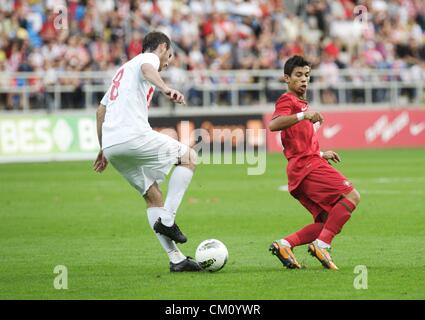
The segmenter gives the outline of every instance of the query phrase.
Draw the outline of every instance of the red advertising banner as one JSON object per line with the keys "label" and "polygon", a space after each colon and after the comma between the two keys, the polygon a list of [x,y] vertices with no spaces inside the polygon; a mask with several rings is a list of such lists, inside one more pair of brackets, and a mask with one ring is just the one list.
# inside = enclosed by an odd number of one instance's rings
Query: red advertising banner
{"label": "red advertising banner", "polygon": [[[325,120],[318,129],[319,141],[322,149],[381,148],[408,147],[425,147],[425,110],[421,109],[398,109],[400,110],[372,111],[349,111],[321,112]],[[271,132],[267,129],[267,145],[268,151],[277,152],[281,152],[282,148],[280,138],[280,132]],[[272,117],[272,113],[264,115],[265,128]]]}

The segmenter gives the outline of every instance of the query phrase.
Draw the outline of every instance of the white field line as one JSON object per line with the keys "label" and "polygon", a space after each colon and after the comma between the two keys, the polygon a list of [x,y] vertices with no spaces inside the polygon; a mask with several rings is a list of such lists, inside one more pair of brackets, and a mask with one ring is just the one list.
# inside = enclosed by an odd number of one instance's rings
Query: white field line
{"label": "white field line", "polygon": [[398,190],[384,190],[380,189],[374,190],[366,190],[362,189],[361,192],[361,194],[374,194],[393,195],[424,195],[425,193],[424,191],[420,190],[412,190],[408,191]]}
{"label": "white field line", "polygon": [[[404,178],[396,177],[386,177],[370,178],[366,178],[350,179],[354,183],[365,183],[386,184],[390,184],[394,185],[401,184],[416,184],[419,188],[419,190],[407,190],[409,191],[401,190],[375,189],[370,190],[362,188],[360,190],[362,194],[372,194],[395,195],[402,195],[400,194],[409,195],[425,195],[425,185],[422,185],[421,182],[425,182],[425,176],[420,176],[418,177],[402,177]],[[278,187],[278,191],[288,192],[288,185],[283,185]]]}
{"label": "white field line", "polygon": [[425,177],[423,176],[419,176],[417,177],[387,177],[369,178],[365,178],[349,179],[350,181],[355,182],[364,182],[371,183],[384,184],[405,183],[412,183],[425,182]]}
{"label": "white field line", "polygon": [[[424,195],[425,191],[423,190],[412,190],[408,191],[400,190],[388,190],[382,189],[368,190],[362,189],[360,190],[361,194],[373,194],[394,195]],[[284,192],[288,192],[288,187],[287,185],[283,185],[278,187],[278,190]]]}
{"label": "white field line", "polygon": [[281,185],[283,186],[279,186],[278,189],[279,191],[288,192],[288,185]]}

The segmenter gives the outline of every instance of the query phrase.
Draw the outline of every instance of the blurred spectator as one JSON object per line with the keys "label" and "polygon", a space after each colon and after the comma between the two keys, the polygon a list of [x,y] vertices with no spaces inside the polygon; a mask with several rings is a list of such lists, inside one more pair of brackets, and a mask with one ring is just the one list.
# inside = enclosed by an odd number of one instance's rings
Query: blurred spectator
{"label": "blurred spectator", "polygon": [[[338,68],[404,69],[411,76],[403,76],[400,80],[415,78],[419,70],[411,66],[425,67],[425,0],[302,0],[295,2],[280,0],[178,0],[174,1],[168,0],[33,0],[29,1],[13,0],[0,0],[0,65],[7,71],[27,70],[50,71],[70,70],[75,71],[110,70],[139,54],[142,49],[142,38],[147,32],[156,29],[166,32],[172,39],[179,58],[178,64],[181,69],[192,70],[215,69],[281,69],[286,59],[295,54],[305,55],[320,70],[329,74],[320,80],[328,84],[328,88],[324,94],[327,101],[339,100],[332,88],[338,78]],[[75,89],[72,105],[81,104],[79,96],[83,84],[71,79],[69,84]],[[367,13],[359,24],[355,9],[359,5],[366,6]],[[199,100],[199,94],[193,89],[194,100]],[[67,8],[66,12],[59,13],[58,8]],[[212,82],[230,79],[211,79]],[[229,98],[221,95],[216,100]],[[22,85],[18,80],[13,85]]]}
{"label": "blurred spectator", "polygon": [[9,101],[8,94],[5,92],[9,85],[9,78],[7,77],[6,70],[5,61],[0,58],[0,74],[4,75],[0,78],[0,110],[2,110],[6,109],[6,110],[10,109],[10,105],[8,103]]}
{"label": "blurred spectator", "polygon": [[322,100],[322,104],[335,104],[338,102],[337,91],[335,88],[339,81],[340,81],[338,65],[334,62],[336,57],[333,53],[328,53],[325,51],[322,58],[319,67],[318,65],[318,70],[320,75],[321,81],[327,84],[327,87],[321,92]]}
{"label": "blurred spectator", "polygon": [[[356,50],[370,50],[367,46],[363,49],[362,43],[365,39],[377,43],[392,43],[398,55],[411,61],[415,58],[423,62],[425,21],[425,6],[423,0],[370,0],[366,1],[344,0],[335,1],[325,0],[302,0],[296,15],[285,8],[285,1],[247,0],[220,1],[206,0],[155,1],[115,0],[78,0],[64,1],[60,0],[4,1],[0,1],[0,52],[8,51],[7,58],[16,70],[19,59],[16,52],[16,42],[29,39],[31,48],[23,54],[29,55],[40,46],[45,59],[62,57],[65,50],[83,62],[75,62],[72,58],[69,63],[96,69],[104,61],[117,65],[122,61],[111,56],[116,41],[124,41],[124,59],[129,59],[140,53],[142,36],[152,28],[167,30],[177,47],[184,50],[186,67],[195,68],[205,63],[208,69],[215,62],[214,57],[225,54],[230,50],[231,68],[277,68],[283,63],[278,59],[284,59],[293,54],[303,54],[308,46],[311,54],[320,57],[323,51],[337,60],[343,47],[346,61],[356,57]],[[365,31],[357,38],[331,36],[336,26],[340,26],[344,32],[356,27],[354,21],[354,9],[356,5],[365,5],[368,9],[367,19],[372,30]],[[67,5],[67,19],[58,20],[58,9],[59,5]],[[257,57],[260,61],[245,61],[251,55]],[[55,28],[59,20],[64,29]],[[375,60],[370,67],[376,67],[380,62]],[[230,65],[227,61],[221,61],[224,66]],[[31,60],[39,66],[40,60]],[[197,62],[191,63],[191,58],[195,58]],[[373,39],[366,39],[373,33]],[[197,52],[191,56],[192,49]],[[204,56],[199,58],[199,51]]]}

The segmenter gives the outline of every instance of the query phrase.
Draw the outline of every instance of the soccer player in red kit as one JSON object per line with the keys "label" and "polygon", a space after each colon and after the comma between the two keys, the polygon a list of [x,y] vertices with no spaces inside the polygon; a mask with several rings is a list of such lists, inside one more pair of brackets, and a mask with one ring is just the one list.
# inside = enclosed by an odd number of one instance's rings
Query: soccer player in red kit
{"label": "soccer player in red kit", "polygon": [[338,171],[331,166],[328,161],[340,162],[340,157],[336,152],[330,151],[321,152],[313,124],[323,122],[323,118],[320,113],[309,110],[309,106],[305,98],[311,70],[309,62],[300,56],[294,56],[285,63],[284,70],[284,80],[288,85],[288,92],[280,96],[275,105],[275,111],[269,126],[270,131],[281,131],[281,140],[284,148],[283,152],[288,161],[287,169],[288,181],[288,191],[313,215],[314,223],[305,226],[300,230],[280,240],[274,241],[270,248],[271,252],[278,257],[285,267],[292,269],[301,268],[292,250],[296,246],[307,244],[309,253],[318,259],[325,268],[336,270],[338,269],[330,256],[329,251],[333,239],[341,230],[344,224],[348,221],[360,200],[360,196],[349,181]]}

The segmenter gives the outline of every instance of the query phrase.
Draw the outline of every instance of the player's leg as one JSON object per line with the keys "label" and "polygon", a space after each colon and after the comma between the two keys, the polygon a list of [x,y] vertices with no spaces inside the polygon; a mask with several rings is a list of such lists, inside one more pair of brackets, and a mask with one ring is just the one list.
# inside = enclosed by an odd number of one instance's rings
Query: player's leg
{"label": "player's leg", "polygon": [[[138,143],[137,149],[139,150],[140,158],[142,164],[141,168],[144,182],[149,181],[149,187],[154,181],[158,184],[162,183],[174,166],[179,164],[182,157],[189,149],[187,146],[164,134],[154,131],[150,131],[143,136]],[[189,184],[192,177],[194,167],[189,168],[178,168],[171,176],[168,195],[165,203],[160,215],[154,225],[154,231],[168,237],[178,243],[185,243],[187,239],[175,222],[175,213]]]}
{"label": "player's leg", "polygon": [[[148,148],[141,148],[144,141],[135,140],[105,149],[104,153],[110,163],[132,186],[142,194],[147,204],[147,210],[148,220],[152,230],[155,223],[161,215],[168,213],[163,207],[163,201],[162,194],[156,181],[159,175],[155,175],[153,171],[147,166],[146,156]],[[177,247],[174,241],[165,235],[155,233],[161,245],[168,255],[170,260],[170,271],[200,271],[201,269],[197,263],[185,257]]]}
{"label": "player's leg", "polygon": [[[276,255],[286,268],[300,268],[301,266],[298,262],[292,250],[294,247],[309,243],[315,240],[322,230],[326,218],[326,214],[321,207],[316,204],[307,197],[300,191],[293,196],[313,215],[315,222],[305,226],[301,229],[279,240],[273,242],[270,248],[272,254]],[[298,188],[301,189],[302,185]]]}
{"label": "player's leg", "polygon": [[153,225],[153,230],[157,233],[167,237],[174,241],[178,243],[183,243],[187,242],[187,237],[183,234],[178,226],[175,222],[175,214],[166,208],[163,203],[162,195],[156,182],[155,182],[145,195],[145,198],[146,201],[149,207],[150,200],[146,198],[149,197],[149,190],[153,187],[152,191],[154,199],[156,199],[155,197],[159,192],[161,197],[161,201],[158,201],[159,206],[155,209],[158,214],[156,220]]}
{"label": "player's leg", "polygon": [[[147,206],[147,214],[150,227],[153,229],[154,224],[163,213],[164,209],[163,204],[162,194],[157,183],[153,183],[144,196]],[[182,261],[186,258],[180,251],[177,247],[174,241],[167,237],[162,235],[155,232],[156,235],[161,245],[167,253],[169,257],[171,262],[178,263]]]}
{"label": "player's leg", "polygon": [[[181,203],[184,195],[191,182],[195,170],[196,164],[196,153],[193,149],[187,148],[187,150],[182,156],[179,162],[176,166],[171,176],[169,181],[167,194],[164,207],[170,212],[172,213],[174,218]],[[172,221],[164,221],[163,223],[169,226]]]}
{"label": "player's leg", "polygon": [[[171,159],[175,159],[175,164],[176,166],[170,178],[167,195],[164,206],[164,213],[154,226],[155,231],[170,237],[176,241],[181,243],[186,242],[187,239],[180,230],[175,223],[176,213],[183,199],[183,197],[192,179],[196,164],[196,155],[195,151],[180,143],[178,141],[172,140],[170,143],[169,149],[167,152],[171,154]],[[172,228],[176,229],[175,233]]]}
{"label": "player's leg", "polygon": [[360,202],[360,193],[354,187],[352,191],[348,193],[343,195],[345,198],[351,202],[357,207]]}
{"label": "player's leg", "polygon": [[143,196],[147,204],[147,213],[149,224],[152,229],[157,237],[161,245],[166,252],[169,258],[170,262],[170,271],[174,272],[185,271],[200,271],[201,269],[198,264],[185,256],[183,254],[178,248],[175,242],[168,237],[159,233],[154,230],[154,226],[157,221],[162,214],[163,216],[165,210],[163,206],[163,201],[162,194],[157,183],[155,181],[150,187],[147,191]]}
{"label": "player's leg", "polygon": [[301,229],[283,238],[280,242],[281,245],[287,246],[291,248],[295,248],[295,247],[310,243],[316,239],[320,234],[323,228],[324,224],[323,222],[314,222],[314,223],[306,225]]}
{"label": "player's leg", "polygon": [[328,250],[331,248],[332,241],[336,234],[340,233],[344,225],[350,218],[352,213],[355,209],[360,200],[358,193],[341,173],[328,164],[324,164],[323,166],[311,172],[305,180],[305,192],[308,197],[319,205],[328,212],[328,216],[323,228],[317,238],[309,246],[308,251],[321,262],[325,268],[337,270],[338,269],[332,259]]}
{"label": "player's leg", "polygon": [[332,241],[336,235],[340,233],[343,227],[351,217],[352,212],[355,210],[360,201],[360,194],[356,189],[352,189],[350,192],[343,194],[339,201],[332,208],[329,213],[328,219],[325,224],[322,230],[317,239],[320,247],[325,248],[330,248]]}
{"label": "player's leg", "polygon": [[327,218],[327,213],[317,204],[306,196],[302,191],[303,183],[297,189],[298,194],[293,195],[312,215],[314,219],[314,223],[306,225],[301,229],[286,237],[281,242],[293,248],[302,245],[310,243],[316,239],[319,235],[323,228],[325,222]]}

